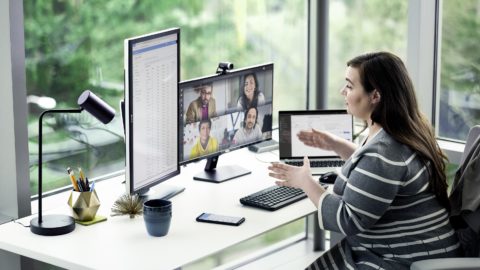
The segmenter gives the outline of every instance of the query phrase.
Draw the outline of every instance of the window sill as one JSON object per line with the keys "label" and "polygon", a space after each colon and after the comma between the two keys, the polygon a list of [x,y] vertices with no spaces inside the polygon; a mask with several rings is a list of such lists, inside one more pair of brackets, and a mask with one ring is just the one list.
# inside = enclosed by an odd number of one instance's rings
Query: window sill
{"label": "window sill", "polygon": [[454,142],[445,140],[437,139],[437,141],[440,147],[446,154],[448,158],[450,163],[455,164],[459,164],[465,147],[465,143]]}

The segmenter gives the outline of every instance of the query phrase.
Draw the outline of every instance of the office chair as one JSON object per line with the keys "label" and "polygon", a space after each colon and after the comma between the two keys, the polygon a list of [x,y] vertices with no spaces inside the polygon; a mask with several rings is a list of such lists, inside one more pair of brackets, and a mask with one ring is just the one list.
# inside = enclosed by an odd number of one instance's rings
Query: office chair
{"label": "office chair", "polygon": [[[463,270],[467,270],[480,269],[480,253],[475,257],[448,258],[435,259],[431,259],[419,261],[415,262],[411,265],[410,270],[445,270],[450,269]],[[461,167],[469,153],[472,148],[474,143],[480,135],[480,125],[477,125],[470,129],[465,146],[465,148],[461,158],[460,165]],[[477,241],[480,241],[479,236],[477,234]],[[480,242],[477,243],[480,245]]]}

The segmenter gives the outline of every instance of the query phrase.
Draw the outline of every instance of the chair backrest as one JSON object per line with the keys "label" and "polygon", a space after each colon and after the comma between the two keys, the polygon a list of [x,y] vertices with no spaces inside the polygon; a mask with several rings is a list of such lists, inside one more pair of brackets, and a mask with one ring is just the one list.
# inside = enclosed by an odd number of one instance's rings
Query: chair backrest
{"label": "chair backrest", "polygon": [[464,161],[471,149],[473,145],[476,140],[480,135],[480,125],[475,125],[477,126],[472,127],[469,132],[468,135],[464,150],[461,159],[460,164],[463,164]]}
{"label": "chair backrest", "polygon": [[[457,230],[457,235],[459,239],[462,244],[467,256],[476,256],[480,257],[480,250],[479,252],[480,244],[480,234],[470,229],[472,228],[464,228],[466,229]],[[460,165],[461,167],[469,153],[472,149],[472,147],[476,141],[480,136],[480,125],[476,125],[470,129],[465,145],[465,147],[461,158]],[[478,213],[472,215],[476,218],[478,218]]]}
{"label": "chair backrest", "polygon": [[[433,259],[414,262],[411,266],[409,270],[437,270],[452,269],[467,270],[479,269],[480,259],[474,257],[480,257],[480,234],[474,231],[469,227],[464,228],[456,228],[456,233],[461,245],[462,250],[464,251],[466,256],[473,257],[471,258],[451,258]],[[460,166],[463,164],[478,137],[480,137],[480,124],[471,128],[468,135],[464,151],[461,158]],[[479,220],[477,217],[475,220]]]}

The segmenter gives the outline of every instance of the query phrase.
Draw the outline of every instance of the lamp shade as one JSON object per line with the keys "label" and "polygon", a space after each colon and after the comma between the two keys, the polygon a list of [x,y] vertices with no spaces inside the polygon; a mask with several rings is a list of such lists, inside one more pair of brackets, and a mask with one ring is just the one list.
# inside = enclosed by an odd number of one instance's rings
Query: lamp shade
{"label": "lamp shade", "polygon": [[89,90],[85,90],[79,97],[77,102],[79,106],[87,111],[96,118],[100,121],[105,124],[109,123],[115,116],[115,110],[109,105]]}

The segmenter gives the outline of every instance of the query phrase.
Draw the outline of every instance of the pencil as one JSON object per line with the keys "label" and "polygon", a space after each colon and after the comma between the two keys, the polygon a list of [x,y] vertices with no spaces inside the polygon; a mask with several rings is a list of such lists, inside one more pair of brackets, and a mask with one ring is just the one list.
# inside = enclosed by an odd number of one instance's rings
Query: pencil
{"label": "pencil", "polygon": [[85,176],[81,168],[78,168],[79,172],[80,178],[82,181],[85,181]]}
{"label": "pencil", "polygon": [[75,191],[80,191],[76,180],[75,181],[75,177],[73,171],[70,171],[69,175],[73,186]]}
{"label": "pencil", "polygon": [[89,187],[85,186],[87,185],[86,181],[85,176],[82,169],[80,167],[78,168],[79,172],[79,178],[81,182],[82,187],[84,190]]}

